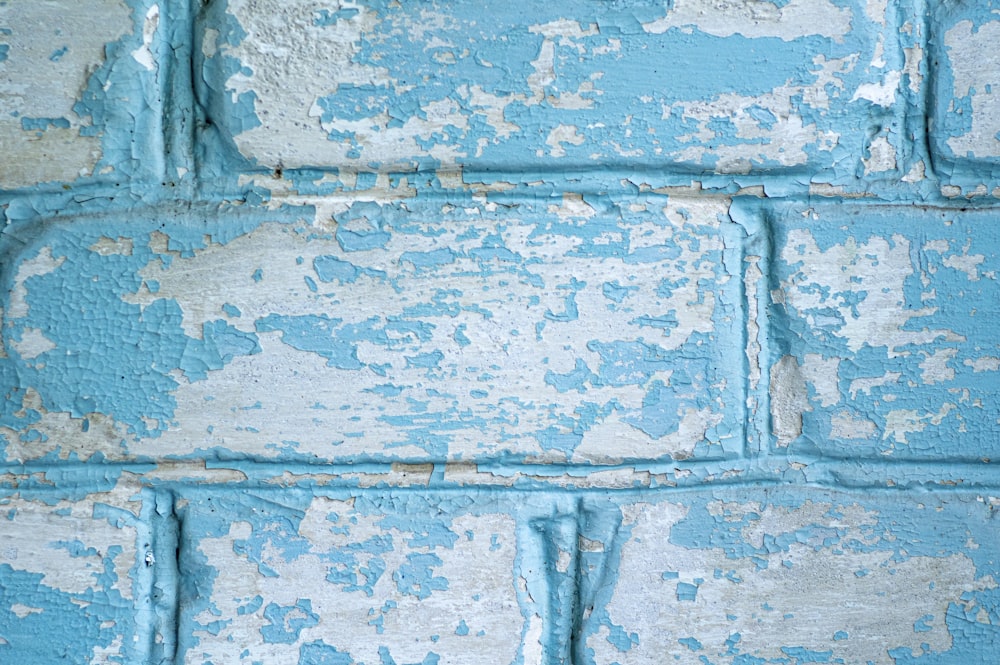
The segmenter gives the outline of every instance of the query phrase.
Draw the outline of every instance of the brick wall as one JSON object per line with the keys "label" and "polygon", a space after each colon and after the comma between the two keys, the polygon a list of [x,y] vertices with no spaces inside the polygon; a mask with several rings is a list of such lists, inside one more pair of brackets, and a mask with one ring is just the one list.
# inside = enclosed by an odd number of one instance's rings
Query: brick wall
{"label": "brick wall", "polygon": [[0,294],[0,661],[15,663],[289,663],[298,665],[504,663],[904,664],[993,663],[1000,640],[1000,475],[1000,303],[999,268],[1000,100],[1000,18],[988,3],[884,0],[448,2],[371,0],[9,0],[0,3]]}

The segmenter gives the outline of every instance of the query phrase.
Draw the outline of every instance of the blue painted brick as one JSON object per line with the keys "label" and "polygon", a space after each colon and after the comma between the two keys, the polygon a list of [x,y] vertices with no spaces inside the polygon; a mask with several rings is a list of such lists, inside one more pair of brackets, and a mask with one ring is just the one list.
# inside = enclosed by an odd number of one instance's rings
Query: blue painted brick
{"label": "blue painted brick", "polygon": [[[0,500],[0,660],[28,665],[44,665],[56,662],[147,662],[152,641],[152,603],[150,593],[153,562],[150,526],[143,501],[134,487],[112,485],[110,490],[74,492],[64,488],[14,491],[4,486]],[[54,473],[46,484],[57,484],[64,478]]]}
{"label": "blue painted brick", "polygon": [[967,194],[990,195],[1000,183],[1000,144],[1000,89],[1000,64],[992,47],[1000,33],[1000,21],[990,3],[935,3],[931,6],[934,26],[928,48],[935,64],[932,89],[928,91],[933,101],[929,136],[934,153],[934,168],[940,175],[949,195]]}
{"label": "blue painted brick", "polygon": [[78,219],[34,237],[6,274],[10,297],[3,306],[8,395],[0,430],[8,459],[141,459],[239,457],[288,461],[515,461],[613,463],[637,459],[719,459],[743,452],[743,365],[729,361],[743,353],[742,228],[729,221],[725,204],[647,195],[621,204],[607,197],[567,197],[547,201],[515,200],[503,205],[466,201],[344,206],[322,229],[291,215],[275,216],[261,210],[163,225],[159,218]]}
{"label": "blue painted brick", "polygon": [[772,265],[771,414],[775,445],[806,454],[850,458],[868,457],[900,459],[991,460],[1000,453],[997,436],[1000,353],[998,343],[1000,290],[996,273],[1000,263],[995,212],[868,205],[841,206],[784,204],[774,206],[769,221],[774,244]]}
{"label": "blue painted brick", "polygon": [[[573,580],[577,529],[571,502],[541,495],[512,497],[486,493],[439,493],[415,491],[378,491],[355,493],[290,489],[255,492],[186,491],[178,506],[182,523],[180,653],[185,662],[380,662],[387,663],[536,662],[561,656],[573,618],[560,612],[571,605],[568,587],[559,580]],[[554,516],[561,502],[566,520]]]}
{"label": "blue painted brick", "polygon": [[438,5],[372,1],[334,9],[310,0],[255,2],[231,0],[213,3],[200,22],[199,91],[220,147],[204,153],[212,165],[220,154],[242,154],[250,167],[279,168],[319,167],[336,171],[465,170],[467,180],[491,182],[501,178],[493,173],[528,170],[545,178],[567,170],[672,169],[681,175],[727,174],[722,183],[744,174],[790,174],[827,182],[868,173],[893,173],[910,148],[903,127],[903,103],[917,83],[904,66],[904,49],[914,38],[909,7],[847,0],[721,5],[700,0],[664,4],[645,0],[609,5],[591,0],[565,0],[531,7],[478,2]]}
{"label": "blue painted brick", "polygon": [[0,162],[0,191],[39,185],[72,182],[124,182],[132,178],[140,180],[160,179],[164,163],[161,90],[162,75],[159,55],[164,33],[159,28],[161,7],[152,0],[94,0],[82,3],[68,0],[45,2],[17,2],[0,5],[0,106],[0,142],[5,156]]}
{"label": "blue painted brick", "polygon": [[999,542],[992,523],[995,498],[957,493],[928,496],[875,493],[849,493],[787,488],[773,491],[745,488],[734,491],[672,495],[619,504],[617,521],[609,517],[615,536],[605,544],[610,563],[592,573],[593,612],[584,618],[578,641],[578,663],[651,663],[856,663],[989,662],[1000,642],[996,607]]}

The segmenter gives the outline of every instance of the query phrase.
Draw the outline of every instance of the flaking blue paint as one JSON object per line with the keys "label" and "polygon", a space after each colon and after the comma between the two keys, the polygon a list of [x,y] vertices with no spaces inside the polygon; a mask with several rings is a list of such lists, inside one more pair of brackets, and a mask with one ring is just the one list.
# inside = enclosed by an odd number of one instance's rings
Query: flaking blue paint
{"label": "flaking blue paint", "polygon": [[[68,593],[7,562],[0,571],[45,602],[42,616],[0,601],[2,635],[20,662],[49,662],[57,645],[21,639],[45,624],[81,659],[126,634],[119,657],[134,662],[197,662],[267,662],[250,649],[200,653],[242,620],[268,619],[254,637],[288,647],[288,663],[359,662],[323,629],[315,600],[253,593],[235,603],[219,580],[233,561],[249,561],[248,579],[281,580],[283,567],[307,560],[318,565],[312,589],[372,600],[359,625],[374,648],[368,663],[436,663],[470,652],[447,641],[496,636],[478,626],[471,604],[492,599],[480,590],[410,653],[398,636],[398,601],[375,598],[378,584],[390,584],[403,601],[431,601],[464,587],[466,576],[439,572],[464,542],[484,541],[483,560],[515,550],[513,564],[489,571],[514,598],[514,627],[491,644],[516,645],[515,663],[574,658],[578,663],[641,660],[671,620],[629,624],[612,594],[650,569],[628,558],[637,512],[674,502],[687,514],[660,527],[658,542],[683,558],[707,556],[705,571],[651,559],[663,601],[697,609],[716,585],[749,588],[765,575],[796,574],[811,563],[791,555],[801,545],[842,557],[887,554],[882,564],[852,560],[845,584],[873,583],[884,569],[915,560],[970,560],[974,570],[950,600],[905,624],[916,637],[895,635],[868,659],[918,663],[974,662],[997,643],[996,539],[992,530],[994,383],[992,210],[960,210],[940,186],[992,187],[991,159],[955,153],[946,142],[972,129],[973,95],[952,98],[949,65],[934,70],[930,153],[922,141],[925,61],[901,50],[927,45],[921,3],[891,7],[881,28],[860,3],[833,3],[852,12],[851,32],[843,36],[717,37],[694,25],[647,34],[642,28],[672,9],[646,2],[558,4],[539,9],[538,24],[570,15],[588,35],[546,38],[510,6],[484,31],[475,3],[445,10],[454,23],[411,32],[419,8],[379,4],[314,12],[312,26],[329,30],[375,11],[381,27],[361,44],[355,62],[426,79],[404,93],[387,84],[341,85],[316,97],[322,140],[351,144],[340,161],[270,163],[268,154],[239,154],[240,138],[265,125],[266,100],[252,90],[231,94],[231,77],[256,73],[229,53],[252,36],[230,13],[235,2],[163,3],[152,46],[161,69],[150,75],[134,57],[151,3],[128,2],[134,31],[109,46],[75,110],[101,139],[103,176],[2,191],[4,308],[0,417],[6,451],[3,496],[14,501],[26,493],[64,519],[71,503],[127,485],[136,474],[158,494],[144,497],[141,519],[95,502],[94,518],[156,527],[136,540],[135,583],[156,575],[155,612],[135,611],[124,602],[102,605],[114,627],[81,622],[72,598],[106,604],[106,598]],[[380,413],[376,429],[329,427],[331,452],[307,451],[311,438],[265,433],[258,396],[212,411],[225,397],[205,393],[206,430],[229,436],[151,455],[143,448],[177,428],[180,387],[205,385],[235,364],[259,362],[282,344],[343,372],[372,372],[378,382],[351,395],[406,405],[404,413]],[[707,102],[726,90],[757,99],[780,84],[805,85],[815,53],[858,58],[854,69],[830,82],[830,109],[793,102],[805,126],[840,133],[835,145],[806,144],[804,165],[754,158],[749,173],[719,173],[721,148],[769,142],[737,136],[732,118],[713,117],[703,124],[717,142],[698,157],[673,159],[700,123],[672,102]],[[503,362],[450,365],[435,330],[470,314],[500,326],[507,316],[493,298],[520,290],[539,319],[497,335],[498,358],[525,336],[550,345],[536,383],[579,402],[560,410],[515,390],[491,403]],[[823,639],[807,644],[791,632],[761,648],[750,629],[672,634],[669,654],[735,663],[848,662],[867,633],[831,622]],[[183,326],[195,302],[171,293],[170,272],[218,247],[232,248],[277,225],[300,250],[294,264],[233,250],[246,299],[222,302],[199,326]],[[656,440],[672,433],[678,408],[721,405],[723,418],[685,455],[628,456],[609,464],[571,458],[588,432],[614,416]],[[321,126],[386,110],[385,131],[430,118],[429,103],[457,100],[469,126],[448,123],[413,138],[417,151],[383,161],[356,132]],[[362,286],[393,303],[449,268],[472,263],[493,292],[445,288],[399,311],[343,325],[341,299]],[[554,75],[536,106],[514,99],[500,116],[526,130],[502,137],[482,106],[457,89],[475,82],[494,94],[534,94],[526,82],[547,39],[553,43]],[[895,269],[910,270],[893,305],[921,314],[898,327],[907,344],[847,334]],[[589,288],[609,317],[620,313],[643,337],[625,342],[613,334],[565,340],[594,355],[552,370],[560,327],[596,321],[585,307]],[[686,306],[652,315],[643,266],[661,267],[719,235],[724,248],[705,253],[709,274],[655,281],[657,299],[695,289]],[[651,195],[647,184],[692,184],[724,191],[763,184],[767,199],[740,198],[718,232],[697,207],[709,197]],[[356,520],[374,516],[379,535],[315,551],[303,521],[314,500],[352,500],[323,527],[348,536]],[[767,596],[705,615],[728,624],[798,620],[804,612]],[[257,306],[282,270],[305,270],[289,303],[315,298],[309,313],[279,313]],[[686,307],[704,302],[706,292],[718,298],[709,332],[693,334],[685,346],[664,349]],[[557,256],[593,262],[622,257],[626,270],[594,277],[541,275]],[[798,199],[812,182],[929,208]],[[60,266],[24,280],[28,316],[9,314],[17,269],[45,250]],[[818,264],[835,271],[871,261],[875,278],[832,288],[804,278]],[[537,408],[549,409],[531,436],[558,464],[517,452],[512,429]],[[836,507],[756,540],[747,535],[780,509],[795,515],[824,500]],[[194,99],[183,81],[193,25],[218,31],[215,56],[198,43]],[[941,5],[927,19],[948,29],[968,18],[978,30],[990,18],[975,7]],[[381,188],[405,202],[355,202],[327,213],[321,196]],[[673,241],[643,248],[628,230],[637,220],[674,227]],[[902,68],[894,100],[886,106],[852,94]],[[748,385],[748,321],[763,325],[760,384]],[[457,35],[477,39],[477,55],[441,65],[450,47],[428,44]],[[430,461],[426,490],[397,489],[403,463]],[[102,452],[75,443],[101,428],[106,416],[124,425]],[[475,351],[482,329],[463,320],[444,336],[465,352]],[[785,118],[758,102],[745,110],[756,126],[773,133]],[[82,559],[101,547],[61,535],[50,550]],[[456,433],[468,431],[500,448],[451,454]],[[33,136],[68,125],[66,118],[18,119]],[[545,143],[546,128],[570,122],[584,139]],[[558,216],[567,189],[598,214]],[[894,149],[895,166],[868,170],[881,137]],[[455,520],[507,515],[517,523],[510,532]],[[378,453],[336,453],[346,440],[376,438]],[[234,541],[218,565],[200,547],[233,533]],[[596,396],[611,389],[644,391],[636,406]],[[309,398],[310,419],[353,407]],[[73,432],[42,427],[43,411],[68,415]],[[100,239],[129,241],[131,254],[90,250]],[[578,89],[586,109],[557,109],[556,98]],[[410,271],[404,280],[392,276],[376,257],[391,256]],[[261,436],[263,446],[249,450],[233,443],[237,431]],[[801,253],[792,232],[809,232],[819,254]],[[40,329],[56,348],[22,354]],[[875,424],[848,429],[841,412],[848,408]],[[203,210],[174,203],[186,199],[239,204]],[[461,373],[478,376],[476,388],[460,394],[453,387]],[[671,203],[688,226],[648,212]],[[831,263],[817,257],[867,245],[868,250]],[[623,52],[595,53],[611,34],[622,40]],[[93,578],[105,588],[117,579],[106,562]],[[744,275],[749,258],[759,256],[760,282]],[[526,254],[554,238],[572,248]],[[414,379],[393,378],[393,352]],[[503,233],[531,228],[519,248]],[[457,157],[430,156],[439,146],[459,146]],[[509,190],[477,194],[461,190],[469,184]],[[929,44],[943,63],[952,53],[945,44]],[[871,67],[880,34],[885,65]],[[819,306],[788,295],[799,285]],[[861,519],[843,508],[857,505],[875,516]],[[458,226],[447,247],[427,249]],[[835,496],[814,486],[855,487]],[[149,616],[156,613],[160,639],[152,640]],[[943,415],[920,409],[955,402]],[[922,163],[924,177],[898,180]],[[622,492],[588,491],[604,481]],[[662,88],[664,65],[677,85]],[[0,46],[0,67],[16,55]],[[471,460],[478,476],[457,476]],[[600,72],[593,91],[579,87]],[[168,459],[183,469],[172,481]],[[774,382],[794,389],[770,395]],[[393,427],[406,435],[382,440]]]}
{"label": "flaking blue paint", "polygon": [[[923,38],[914,7],[886,8],[883,16],[862,2],[827,2],[815,7],[814,23],[774,17],[789,7],[775,2],[773,14],[753,28],[725,22],[725,12],[706,10],[700,20],[695,2],[666,7],[639,1],[612,8],[586,1],[563,3],[532,13],[530,22],[517,12],[492,8],[489,29],[484,29],[477,6],[406,8],[376,1],[318,20],[307,2],[286,4],[280,10],[288,22],[310,24],[302,39],[331,54],[308,68],[308,79],[295,78],[306,69],[298,64],[284,75],[310,91],[305,107],[291,112],[290,99],[277,100],[271,87],[257,89],[255,73],[270,66],[257,55],[242,63],[239,54],[259,53],[242,47],[257,27],[243,2],[214,2],[200,15],[195,84],[209,125],[204,131],[206,172],[223,180],[224,161],[242,162],[241,171],[280,170],[303,192],[366,189],[375,183],[372,171],[430,172],[430,184],[443,186],[434,174],[461,170],[466,181],[489,184],[546,180],[564,183],[593,181],[593,171],[620,172],[654,184],[683,184],[695,176],[703,185],[732,189],[736,183],[765,182],[776,191],[806,191],[809,181],[889,193],[881,178],[902,173],[895,167],[926,158],[909,139],[915,130],[901,110],[906,103],[917,104],[925,65],[903,51],[918,46]],[[288,113],[308,113],[312,124],[287,125],[272,110],[275,103],[289,104]],[[895,166],[872,155],[891,145]],[[298,137],[278,149],[271,137],[283,133]],[[271,39],[284,43],[285,37],[265,27]],[[327,183],[318,184],[317,173],[328,172]],[[667,88],[651,84],[669,78]]]}

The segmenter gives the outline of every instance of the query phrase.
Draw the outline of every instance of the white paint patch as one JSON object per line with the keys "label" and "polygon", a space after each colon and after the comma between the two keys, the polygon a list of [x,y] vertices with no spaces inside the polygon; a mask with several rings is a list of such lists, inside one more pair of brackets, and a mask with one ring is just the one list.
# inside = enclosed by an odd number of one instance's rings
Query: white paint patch
{"label": "white paint patch", "polygon": [[151,49],[156,31],[159,25],[160,11],[158,5],[152,5],[146,13],[143,28],[143,42],[141,46],[132,52],[132,57],[141,65],[149,71],[155,71],[156,67],[155,57]]}
{"label": "white paint patch", "polygon": [[88,248],[102,256],[117,255],[131,256],[134,248],[132,238],[120,237],[114,239],[103,236]]}
{"label": "white paint patch", "polygon": [[856,90],[851,101],[856,101],[860,99],[868,100],[875,104],[884,108],[890,108],[895,102],[897,93],[902,73],[898,71],[893,71],[886,74],[883,80],[878,83],[865,83],[860,85]]}
{"label": "white paint patch", "polygon": [[975,30],[971,21],[965,19],[946,32],[944,40],[954,82],[953,94],[957,97],[971,97],[972,114],[970,131],[964,135],[949,137],[946,142],[956,156],[963,157],[969,154],[979,158],[1000,157],[1000,139],[996,138],[1000,130],[1000,78],[996,75],[1000,68],[1000,51],[995,47],[1000,41],[1000,21],[992,21],[979,26]]}
{"label": "white paint patch", "polygon": [[853,379],[849,385],[848,391],[852,400],[856,399],[858,393],[860,392],[866,395],[870,395],[872,390],[877,387],[881,387],[897,383],[903,374],[897,372],[887,371],[882,376],[874,377],[865,377]]}
{"label": "white paint patch", "polygon": [[22,604],[23,603],[15,603],[10,606],[10,611],[15,614],[18,618],[22,619],[32,614],[42,614],[43,609]]}
{"label": "white paint patch", "polygon": [[953,380],[956,373],[954,369],[948,365],[954,358],[957,354],[958,350],[954,348],[942,348],[927,354],[925,358],[919,365],[922,371],[922,381],[926,384],[933,384]]}
{"label": "white paint patch", "polygon": [[577,146],[582,145],[585,140],[584,136],[578,133],[576,126],[563,125],[559,125],[550,132],[545,143],[550,146],[550,155],[553,157],[563,157],[567,154],[562,144],[569,144]]}
{"label": "white paint patch", "polygon": [[886,136],[881,135],[874,138],[869,145],[869,157],[862,160],[864,164],[866,174],[881,173],[897,169],[896,149],[891,144]]}
{"label": "white paint patch", "polygon": [[849,9],[837,7],[828,0],[792,0],[783,6],[763,0],[676,0],[663,18],[643,24],[644,31],[655,34],[661,34],[672,28],[693,27],[705,33],[721,37],[739,34],[748,38],[775,37],[788,41],[812,35],[820,35],[840,41],[850,32],[852,15]]}
{"label": "white paint patch", "polygon": [[798,363],[794,356],[783,356],[772,368],[769,388],[771,407],[772,431],[777,439],[777,445],[781,447],[787,446],[802,434],[802,413],[811,409],[808,399],[805,379],[804,379]]}
{"label": "white paint patch", "polygon": [[867,418],[859,417],[847,410],[831,415],[831,437],[850,440],[855,439],[870,440],[877,435],[877,427],[875,423]]}
{"label": "white paint patch", "polygon": [[971,367],[974,372],[992,371],[996,371],[1000,370],[1000,357],[989,356],[985,356],[972,360],[965,360],[963,365]]}
{"label": "white paint patch", "polygon": [[903,73],[908,76],[908,86],[911,92],[918,93],[922,87],[923,79],[923,74],[921,68],[924,56],[923,48],[919,44],[911,47],[904,48],[904,64]]}
{"label": "white paint patch", "polygon": [[6,310],[6,321],[28,317],[29,312],[28,297],[28,291],[26,287],[26,281],[31,277],[44,275],[52,272],[61,266],[65,261],[65,257],[54,258],[51,252],[51,248],[46,246],[41,248],[35,257],[19,261],[17,272],[14,278],[14,284],[10,294]]}
{"label": "white paint patch", "polygon": [[10,346],[24,359],[28,360],[33,359],[46,352],[50,351],[56,347],[55,343],[48,339],[42,330],[35,328],[23,328],[20,340],[10,339]]}
{"label": "white paint patch", "polygon": [[938,412],[930,412],[911,409],[900,409],[889,411],[885,418],[886,423],[882,438],[887,440],[891,437],[896,443],[907,444],[907,434],[921,432],[929,425],[938,426],[949,413],[957,408],[955,404],[949,403],[944,403]]}
{"label": "white paint patch", "polygon": [[806,354],[800,369],[802,375],[806,382],[811,385],[821,406],[828,407],[839,403],[841,396],[838,378],[840,358],[826,358],[818,354]]}

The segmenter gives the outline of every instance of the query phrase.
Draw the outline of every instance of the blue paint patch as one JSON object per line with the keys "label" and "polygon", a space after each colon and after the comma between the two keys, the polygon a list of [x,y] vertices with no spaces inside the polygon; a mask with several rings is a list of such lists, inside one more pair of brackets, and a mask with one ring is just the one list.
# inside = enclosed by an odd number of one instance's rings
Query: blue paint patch
{"label": "blue paint patch", "polygon": [[333,256],[319,256],[313,260],[313,266],[320,280],[325,283],[329,283],[336,280],[343,284],[349,284],[355,282],[360,271],[357,267],[349,262],[341,260]]}
{"label": "blue paint patch", "polygon": [[63,129],[67,129],[71,126],[68,118],[52,118],[40,117],[34,118],[21,116],[21,128],[25,131],[35,131],[42,132],[50,127]]}
{"label": "blue paint patch", "polygon": [[[123,655],[134,653],[131,638],[137,629],[131,604],[109,585],[107,579],[99,579],[100,589],[69,593],[51,587],[43,583],[44,574],[14,569],[9,563],[0,563],[0,625],[3,629],[4,644],[0,645],[0,658],[30,665],[44,665],[69,658],[86,658],[88,662],[97,649],[109,649],[119,639],[123,645]],[[27,604],[40,610],[19,616],[12,608],[18,604]],[[89,608],[87,612],[80,612],[81,603]]]}
{"label": "blue paint patch", "polygon": [[421,600],[430,596],[433,591],[448,589],[448,579],[433,575],[433,568],[442,564],[441,558],[433,554],[409,554],[407,558],[407,562],[399,567],[398,571],[393,576],[398,590],[402,593],[416,597]]}
{"label": "blue paint patch", "polygon": [[698,587],[697,585],[685,582],[678,582],[676,586],[676,596],[678,601],[686,601],[691,602],[695,601],[697,597]]}
{"label": "blue paint patch", "polygon": [[291,606],[280,606],[274,603],[269,603],[264,610],[264,616],[270,623],[261,627],[260,632],[266,642],[271,643],[290,644],[297,640],[302,630],[319,624],[319,616],[312,611],[311,601],[307,599],[301,599]]}
{"label": "blue paint patch", "polygon": [[298,665],[354,665],[355,661],[350,654],[339,651],[335,648],[326,644],[321,639],[313,642],[303,644],[300,649],[299,656]]}
{"label": "blue paint patch", "polygon": [[692,651],[698,651],[702,649],[702,645],[700,641],[692,637],[686,637],[684,638],[678,638],[678,643]]}

